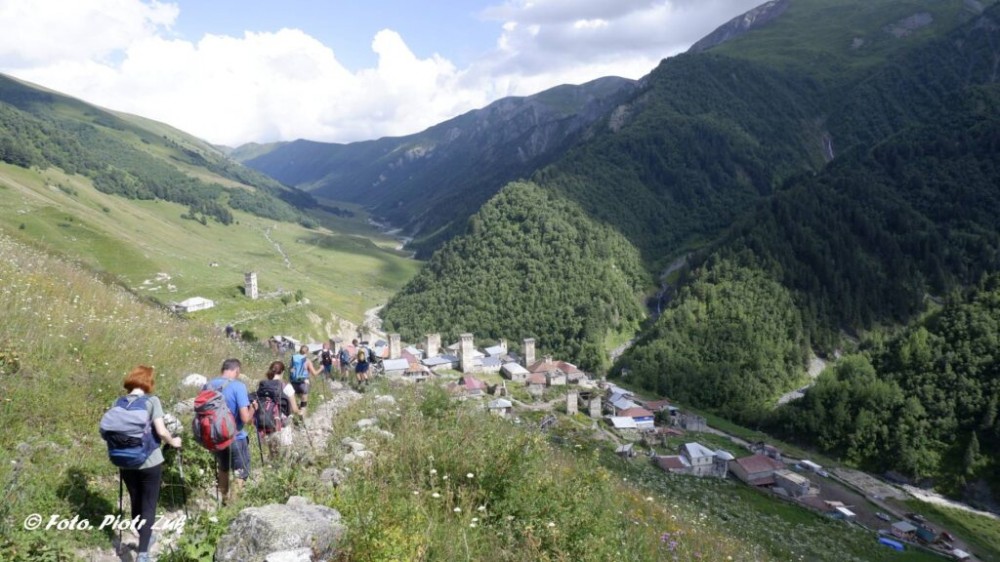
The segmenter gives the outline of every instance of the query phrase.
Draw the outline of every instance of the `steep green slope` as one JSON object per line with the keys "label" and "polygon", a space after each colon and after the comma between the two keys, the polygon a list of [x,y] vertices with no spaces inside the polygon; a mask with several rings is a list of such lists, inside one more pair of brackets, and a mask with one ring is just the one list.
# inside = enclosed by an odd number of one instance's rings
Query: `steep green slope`
{"label": "steep green slope", "polygon": [[[751,420],[758,416],[762,405],[774,402],[776,390],[792,387],[803,382],[802,366],[808,357],[808,337],[789,291],[760,272],[722,261],[708,264],[696,272],[681,291],[673,304],[627,354],[614,373],[630,384],[647,389],[687,404],[696,404],[732,419]],[[627,365],[627,371],[621,372],[621,365]]]}
{"label": "steep green slope", "polygon": [[262,155],[254,155],[256,150],[237,151],[253,156],[244,163],[291,185],[299,186],[319,196],[361,204],[381,219],[399,227],[415,238],[410,247],[423,257],[463,230],[465,220],[508,182],[525,177],[557,157],[583,133],[587,127],[635,88],[632,81],[609,76],[580,86],[560,86],[532,96],[504,98],[480,110],[472,111],[413,135],[343,145],[300,141],[275,146]]}
{"label": "steep green slope", "polygon": [[81,174],[91,179],[99,190],[134,199],[161,199],[189,206],[189,217],[201,220],[210,217],[224,224],[232,223],[232,210],[242,210],[268,218],[286,221],[302,220],[302,214],[292,206],[309,206],[316,203],[307,194],[284,187],[256,172],[235,163],[207,144],[166,126],[133,116],[122,116],[62,95],[35,87],[0,75],[0,160],[22,166],[56,166],[72,174]]}
{"label": "steep green slope", "polygon": [[405,288],[390,301],[383,312],[386,327],[413,341],[428,332],[439,332],[450,339],[467,330],[483,337],[517,342],[526,337],[535,337],[541,351],[575,359],[586,369],[599,369],[605,365],[605,340],[618,334],[634,332],[643,313],[635,295],[648,283],[636,252],[619,234],[587,217],[575,204],[551,195],[531,183],[511,183],[470,219],[467,234],[446,244]]}
{"label": "steep green slope", "polygon": [[920,478],[933,478],[938,489],[980,500],[989,499],[979,481],[998,486],[997,461],[1000,457],[1000,419],[997,414],[1000,397],[1000,367],[995,348],[1000,338],[1000,278],[992,274],[971,290],[953,293],[942,309],[896,336],[868,347],[862,355],[852,356],[824,374],[803,399],[777,410],[772,426],[785,435],[815,444],[860,466],[876,470],[894,470]]}

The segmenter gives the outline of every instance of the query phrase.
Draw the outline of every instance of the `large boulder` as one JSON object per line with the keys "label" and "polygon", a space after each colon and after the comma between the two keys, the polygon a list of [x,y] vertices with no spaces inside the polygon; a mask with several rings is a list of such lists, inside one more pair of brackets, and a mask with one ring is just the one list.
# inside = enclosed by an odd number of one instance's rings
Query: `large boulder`
{"label": "large boulder", "polygon": [[333,560],[337,558],[337,545],[346,529],[340,522],[341,516],[335,509],[314,504],[305,498],[294,496],[285,504],[275,504],[248,508],[241,511],[217,544],[215,559],[220,562],[265,562],[276,559],[289,560],[307,550],[311,552],[311,560]]}
{"label": "large boulder", "polygon": [[189,374],[181,381],[181,386],[187,387],[191,387],[196,388],[200,390],[207,382],[207,378],[203,375],[199,374]]}

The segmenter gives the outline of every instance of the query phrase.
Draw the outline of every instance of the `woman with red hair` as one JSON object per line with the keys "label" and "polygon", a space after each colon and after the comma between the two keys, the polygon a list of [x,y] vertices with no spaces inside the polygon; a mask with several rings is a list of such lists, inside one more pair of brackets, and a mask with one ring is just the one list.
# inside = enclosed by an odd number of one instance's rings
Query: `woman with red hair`
{"label": "woman with red hair", "polygon": [[[153,540],[152,532],[162,479],[162,473],[164,458],[162,452],[158,446],[138,468],[121,468],[121,477],[128,490],[131,503],[131,512],[133,520],[139,517],[137,527],[139,538],[137,562],[149,562],[149,549]],[[123,386],[129,393],[127,397],[130,404],[136,400],[146,396],[146,408],[151,418],[154,431],[161,442],[165,442],[174,448],[181,448],[181,438],[172,436],[164,424],[164,412],[159,398],[152,395],[155,385],[153,368],[141,365],[134,368],[125,378]]]}

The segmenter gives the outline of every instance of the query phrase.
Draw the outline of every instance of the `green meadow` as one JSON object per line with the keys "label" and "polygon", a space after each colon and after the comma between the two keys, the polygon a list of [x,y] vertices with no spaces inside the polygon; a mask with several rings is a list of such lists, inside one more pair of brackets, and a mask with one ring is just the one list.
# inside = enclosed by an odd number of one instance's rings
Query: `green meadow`
{"label": "green meadow", "polygon": [[[195,296],[213,299],[217,307],[191,314],[219,326],[230,324],[263,339],[278,333],[301,338],[321,339],[344,331],[339,320],[360,324],[365,310],[382,304],[415,274],[420,264],[395,249],[395,242],[367,225],[361,212],[348,219],[314,212],[325,226],[311,229],[295,223],[273,221],[237,211],[232,225],[181,219],[187,208],[161,200],[147,201],[128,200],[96,191],[87,179],[52,168],[42,171],[0,164],[0,231],[37,248],[82,263],[141,295],[164,305]],[[244,272],[257,271],[261,299],[252,302],[243,295]]]}

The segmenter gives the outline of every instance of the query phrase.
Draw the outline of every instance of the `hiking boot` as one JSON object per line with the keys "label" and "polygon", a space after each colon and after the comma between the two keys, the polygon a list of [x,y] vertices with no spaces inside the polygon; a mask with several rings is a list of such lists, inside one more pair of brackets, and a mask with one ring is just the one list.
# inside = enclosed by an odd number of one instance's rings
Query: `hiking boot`
{"label": "hiking boot", "polygon": [[151,562],[150,554],[147,552],[143,552],[145,553],[139,553],[137,557],[135,562]]}

